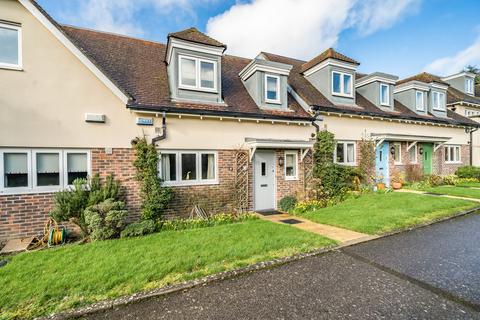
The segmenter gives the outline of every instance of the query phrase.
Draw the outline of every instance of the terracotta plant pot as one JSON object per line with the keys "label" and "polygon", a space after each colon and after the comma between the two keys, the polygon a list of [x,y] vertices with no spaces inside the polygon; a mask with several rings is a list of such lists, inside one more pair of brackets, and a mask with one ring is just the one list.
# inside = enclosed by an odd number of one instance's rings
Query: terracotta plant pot
{"label": "terracotta plant pot", "polygon": [[386,187],[387,186],[383,183],[377,183],[377,189],[380,190],[384,190]]}
{"label": "terracotta plant pot", "polygon": [[392,184],[392,188],[396,190],[401,189],[402,187],[402,183],[398,182],[393,182]]}

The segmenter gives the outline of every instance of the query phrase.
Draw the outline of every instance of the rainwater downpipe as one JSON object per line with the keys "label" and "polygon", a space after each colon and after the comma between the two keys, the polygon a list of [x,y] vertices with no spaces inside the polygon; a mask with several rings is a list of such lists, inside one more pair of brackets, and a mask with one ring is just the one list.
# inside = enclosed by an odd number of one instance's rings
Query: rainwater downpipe
{"label": "rainwater downpipe", "polygon": [[166,118],[166,114],[164,111],[162,114],[162,134],[157,136],[152,139],[152,144],[156,144],[159,141],[164,140],[167,136]]}

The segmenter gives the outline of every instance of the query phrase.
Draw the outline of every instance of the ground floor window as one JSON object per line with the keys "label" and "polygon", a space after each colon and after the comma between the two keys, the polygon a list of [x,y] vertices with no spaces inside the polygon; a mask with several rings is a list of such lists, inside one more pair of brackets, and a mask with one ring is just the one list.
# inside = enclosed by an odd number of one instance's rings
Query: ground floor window
{"label": "ground floor window", "polygon": [[336,163],[346,165],[355,165],[355,164],[356,153],[355,142],[342,141],[338,141],[336,145],[336,146],[334,154],[334,159]]}
{"label": "ground floor window", "polygon": [[0,193],[6,193],[56,191],[72,185],[74,180],[78,178],[87,178],[90,173],[91,161],[90,156],[90,152],[86,150],[63,150],[41,149],[0,149],[0,173],[2,177],[0,180]]}
{"label": "ground floor window", "polygon": [[458,163],[461,161],[460,150],[460,146],[445,146],[444,150],[445,154],[445,162],[450,163]]}
{"label": "ground floor window", "polygon": [[298,178],[297,172],[298,170],[298,155],[296,151],[285,151],[285,179],[288,180],[297,180]]}
{"label": "ground floor window", "polygon": [[414,164],[417,163],[417,145],[413,145],[415,146],[410,147],[409,151],[409,155],[410,163]]}
{"label": "ground floor window", "polygon": [[184,185],[207,184],[218,183],[217,164],[217,152],[213,151],[174,151],[167,150],[163,151],[160,151],[159,173],[162,180],[168,185]]}
{"label": "ground floor window", "polygon": [[397,164],[402,164],[401,149],[401,143],[395,143],[393,144],[394,152],[393,154],[394,158],[394,163]]}

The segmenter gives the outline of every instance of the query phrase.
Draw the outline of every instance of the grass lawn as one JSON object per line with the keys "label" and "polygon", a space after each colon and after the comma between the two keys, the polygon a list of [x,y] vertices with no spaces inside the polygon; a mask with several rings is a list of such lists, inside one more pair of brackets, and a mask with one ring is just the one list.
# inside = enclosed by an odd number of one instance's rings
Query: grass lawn
{"label": "grass lawn", "polygon": [[403,193],[388,193],[384,194],[376,193],[370,193],[357,198],[350,198],[343,202],[333,207],[323,208],[316,211],[306,213],[299,215],[305,218],[315,222],[336,226],[368,234],[380,234],[391,231],[404,229],[414,225],[454,214],[458,212],[478,206],[478,204],[470,201],[444,198],[413,194]]}
{"label": "grass lawn", "polygon": [[336,243],[332,240],[299,230],[290,226],[276,224],[261,220],[252,220],[239,223],[199,229],[163,232],[139,238],[135,238],[96,242],[84,245],[71,245],[60,248],[16,255],[5,267],[0,268],[0,319],[19,318],[29,318],[80,306],[102,300],[160,287],[190,279],[240,267],[270,259],[308,251]]}
{"label": "grass lawn", "polygon": [[439,194],[443,194],[455,196],[471,198],[480,199],[480,189],[475,189],[459,186],[444,185],[444,186],[429,187],[418,189],[420,190],[432,193]]}
{"label": "grass lawn", "polygon": [[465,182],[457,184],[457,186],[462,187],[473,187],[480,188],[480,182]]}

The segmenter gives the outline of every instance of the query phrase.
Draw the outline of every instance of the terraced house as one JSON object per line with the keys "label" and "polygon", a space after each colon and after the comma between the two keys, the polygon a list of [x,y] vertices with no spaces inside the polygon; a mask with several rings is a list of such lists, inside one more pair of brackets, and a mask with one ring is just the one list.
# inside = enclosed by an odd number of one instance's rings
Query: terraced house
{"label": "terraced house", "polygon": [[341,164],[355,166],[358,161],[357,145],[362,138],[375,139],[377,147],[376,175],[387,183],[395,170],[403,171],[407,164],[417,164],[426,173],[450,174],[459,166],[470,162],[470,133],[478,124],[460,113],[450,102],[451,90],[448,80],[425,74],[400,81],[396,76],[378,72],[367,75],[357,73],[358,62],[330,49],[307,62],[261,51],[253,60],[226,54],[227,46],[192,28],[170,34],[165,44],[57,24],[34,0],[0,0],[0,176],[0,240],[41,232],[51,204],[53,192],[69,187],[74,179],[98,173],[102,176],[113,173],[121,182],[129,209],[134,216],[139,210],[139,194],[134,177],[132,139],[142,135],[156,145],[160,154],[159,173],[165,184],[174,188],[175,196],[169,208],[170,215],[185,215],[194,202],[200,202],[210,210],[219,211],[240,208],[247,210],[274,210],[281,197],[304,190],[311,169],[313,137],[317,130],[327,129],[335,134],[338,141],[334,159]]}

